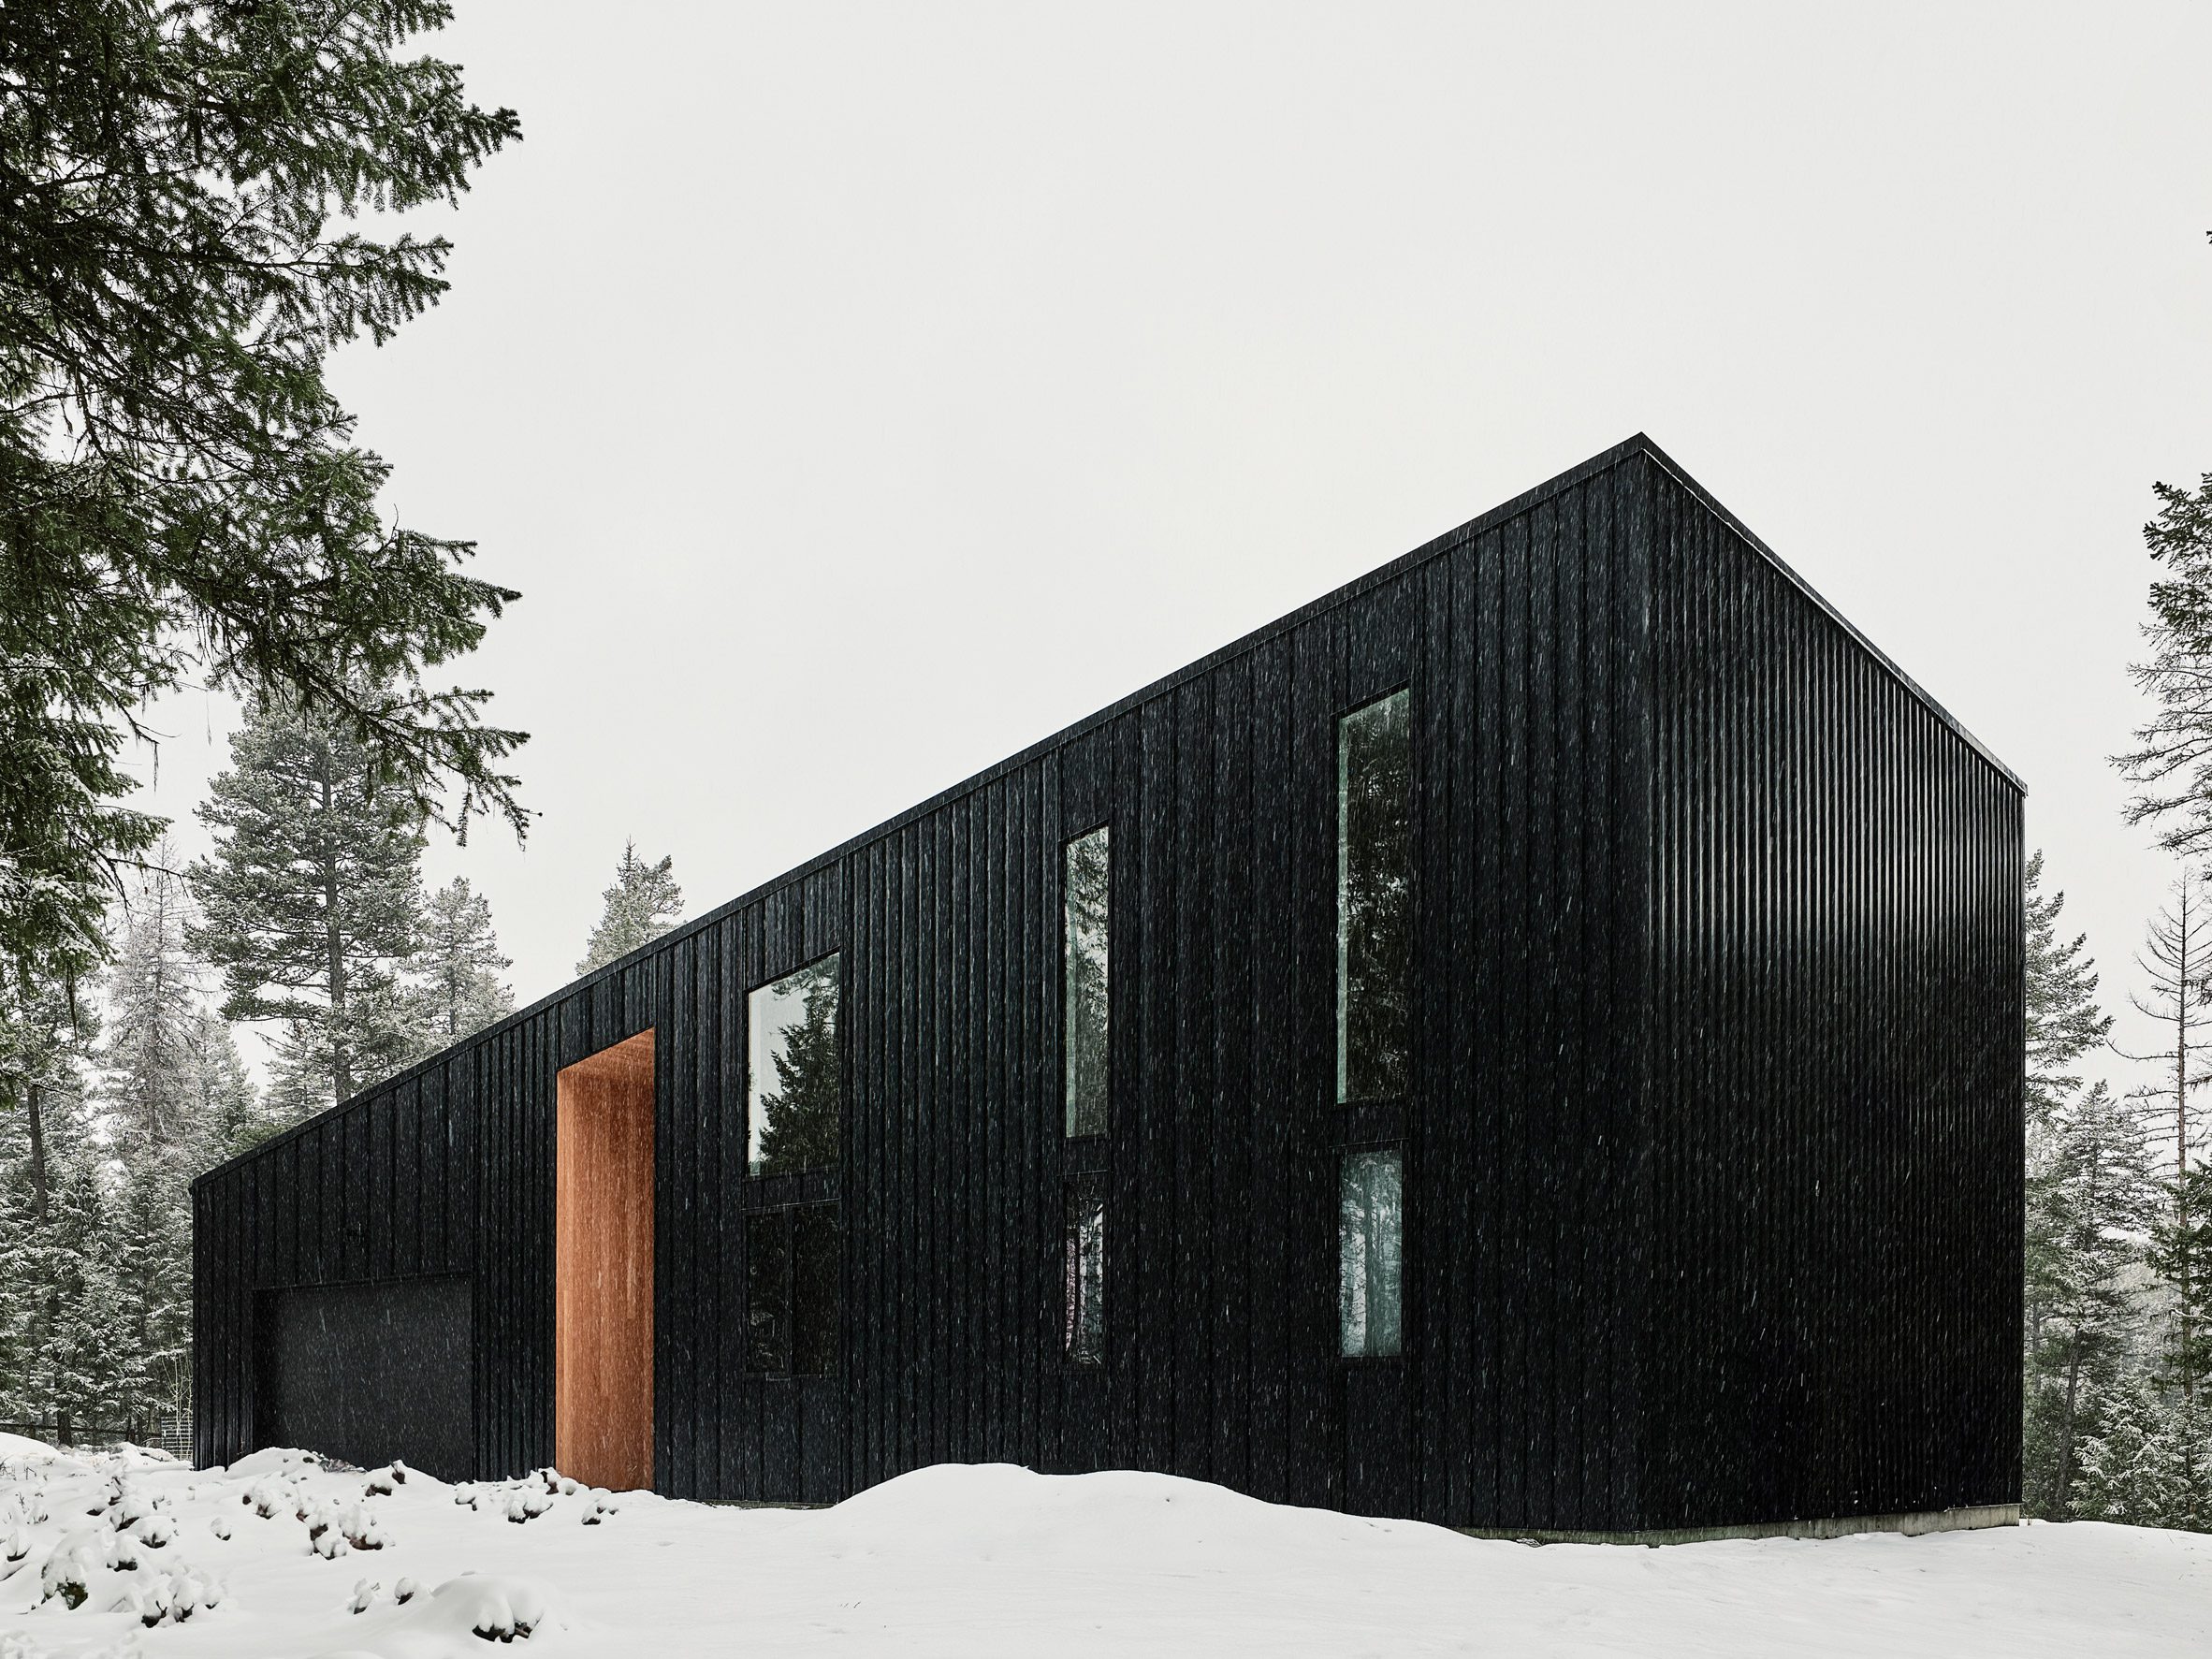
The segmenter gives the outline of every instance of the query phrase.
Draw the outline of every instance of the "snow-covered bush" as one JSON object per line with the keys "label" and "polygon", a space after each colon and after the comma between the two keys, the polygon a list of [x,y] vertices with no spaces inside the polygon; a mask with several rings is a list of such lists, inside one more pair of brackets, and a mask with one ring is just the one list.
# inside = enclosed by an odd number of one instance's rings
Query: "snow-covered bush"
{"label": "snow-covered bush", "polygon": [[41,1601],[60,1601],[66,1608],[73,1609],[86,1602],[100,1574],[119,1569],[117,1533],[104,1527],[78,1531],[65,1535],[55,1545],[41,1572]]}
{"label": "snow-covered bush", "polygon": [[128,1587],[110,1610],[134,1613],[148,1629],[165,1623],[182,1623],[202,1609],[214,1607],[220,1599],[220,1589],[214,1580],[194,1570],[181,1566],[156,1575],[149,1580]]}
{"label": "snow-covered bush", "polygon": [[176,1524],[173,1517],[166,1513],[154,1512],[129,1523],[129,1527],[147,1549],[157,1550],[165,1548],[173,1542],[176,1535]]}
{"label": "snow-covered bush", "polygon": [[467,1575],[441,1583],[422,1608],[422,1623],[457,1631],[463,1628],[483,1640],[504,1642],[526,1640],[541,1628],[557,1628],[561,1622],[553,1616],[551,1602],[542,1588],[530,1580],[517,1578]]}
{"label": "snow-covered bush", "polygon": [[403,1461],[395,1458],[391,1463],[368,1474],[365,1485],[365,1496],[392,1496],[397,1489],[405,1485],[411,1472]]}
{"label": "snow-covered bush", "polygon": [[241,1496],[241,1505],[250,1507],[255,1515],[266,1519],[274,1517],[284,1510],[294,1506],[294,1499],[279,1481],[262,1479],[255,1482]]}
{"label": "snow-covered bush", "polygon": [[553,1507],[555,1500],[553,1492],[541,1487],[523,1485],[508,1492],[504,1508],[505,1519],[519,1525],[542,1516]]}
{"label": "snow-covered bush", "polygon": [[156,1516],[165,1504],[159,1495],[127,1482],[117,1480],[106,1510],[107,1522],[120,1531],[138,1528],[144,1536],[143,1523]]}
{"label": "snow-covered bush", "polygon": [[337,1529],[350,1546],[357,1550],[372,1550],[386,1548],[392,1541],[389,1534],[364,1504],[357,1503],[346,1508],[337,1521]]}

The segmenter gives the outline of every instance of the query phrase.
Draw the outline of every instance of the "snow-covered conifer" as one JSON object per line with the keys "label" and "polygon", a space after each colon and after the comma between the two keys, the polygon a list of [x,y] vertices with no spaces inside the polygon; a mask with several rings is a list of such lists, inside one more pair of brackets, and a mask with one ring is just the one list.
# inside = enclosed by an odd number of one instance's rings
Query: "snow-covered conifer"
{"label": "snow-covered conifer", "polygon": [[487,1026],[514,1011],[514,996],[500,975],[513,963],[500,953],[488,901],[473,890],[466,878],[457,878],[431,894],[424,909],[421,949],[415,964],[431,1048],[444,1046]]}
{"label": "snow-covered conifer", "polygon": [[672,875],[672,855],[650,864],[637,857],[633,841],[626,841],[613,884],[604,892],[604,909],[576,971],[583,975],[614,961],[668,931],[682,915],[682,895]]}
{"label": "snow-covered conifer", "polygon": [[192,929],[192,941],[224,975],[226,1018],[283,1021],[293,1038],[291,1081],[300,1085],[307,1063],[325,1069],[313,1102],[332,1104],[401,1066],[420,1048],[419,1016],[399,990],[399,976],[420,948],[421,815],[406,792],[386,787],[372,752],[346,726],[265,702],[231,740],[232,767],[213,779],[200,815],[214,834],[214,851],[189,872],[205,922]]}
{"label": "snow-covered conifer", "polygon": [[2027,1300],[2034,1310],[2025,1408],[2025,1501],[2032,1512],[2056,1520],[2072,1514],[2084,1445],[2107,1428],[2096,1416],[2099,1403],[2117,1396],[2136,1316],[2130,1285],[2141,1260],[2140,1240],[2158,1199],[2142,1128],[2134,1113],[2100,1083],[2056,1110],[2049,1122],[2046,1162],[2030,1177]]}

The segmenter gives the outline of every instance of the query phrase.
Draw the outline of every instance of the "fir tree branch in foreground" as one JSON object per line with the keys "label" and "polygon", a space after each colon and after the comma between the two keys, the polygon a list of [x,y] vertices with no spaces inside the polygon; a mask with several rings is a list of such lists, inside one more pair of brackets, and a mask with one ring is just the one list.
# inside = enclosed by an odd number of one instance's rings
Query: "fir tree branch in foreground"
{"label": "fir tree branch in foreground", "polygon": [[350,220],[459,197],[476,166],[520,133],[515,112],[470,104],[454,64],[400,54],[403,41],[450,21],[441,0],[297,0],[285,6],[209,7],[131,0],[51,0],[8,10],[0,34],[0,951],[22,971],[74,973],[100,953],[100,906],[161,824],[114,804],[133,786],[115,763],[136,710],[196,669],[214,685],[278,698],[343,722],[373,757],[376,780],[461,834],[479,812],[528,826],[508,761],[526,735],[486,721],[484,690],[434,684],[427,672],[470,651],[516,592],[466,572],[474,544],[388,522],[377,504],[389,467],[354,439],[354,421],[324,381],[327,352],[364,334],[380,343],[444,292],[448,241],[407,233],[375,240]]}

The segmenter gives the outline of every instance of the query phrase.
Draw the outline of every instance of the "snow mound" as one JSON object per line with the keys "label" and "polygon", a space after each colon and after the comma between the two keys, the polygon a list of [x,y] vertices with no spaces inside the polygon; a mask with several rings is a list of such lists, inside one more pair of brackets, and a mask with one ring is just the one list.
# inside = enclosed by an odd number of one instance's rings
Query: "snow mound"
{"label": "snow mound", "polygon": [[326,1466],[322,1459],[313,1452],[292,1448],[268,1448],[250,1454],[223,1469],[211,1472],[233,1477],[309,1473],[320,1471]]}
{"label": "snow mound", "polygon": [[1413,1521],[1378,1520],[1265,1502],[1210,1483],[1156,1473],[1119,1470],[1055,1477],[1004,1463],[934,1466],[900,1476],[806,1519],[809,1530],[848,1550],[924,1552],[1050,1570],[1113,1565],[1141,1572],[1168,1571],[1231,1576],[1277,1573],[1301,1561],[1334,1576],[1369,1554],[1397,1570],[1428,1563],[1465,1569],[1467,1539],[1447,1529]]}
{"label": "snow mound", "polygon": [[0,1432],[0,1460],[21,1457],[29,1458],[41,1458],[60,1456],[55,1448],[45,1442],[16,1433]]}
{"label": "snow mound", "polygon": [[364,1584],[357,1594],[371,1608],[361,1615],[365,1628],[345,1646],[319,1655],[317,1659],[473,1659],[489,1652],[484,1644],[523,1643],[534,1652],[568,1627],[546,1590],[534,1580],[517,1577],[466,1575],[447,1579],[427,1596],[415,1594],[403,1605],[378,1606]]}

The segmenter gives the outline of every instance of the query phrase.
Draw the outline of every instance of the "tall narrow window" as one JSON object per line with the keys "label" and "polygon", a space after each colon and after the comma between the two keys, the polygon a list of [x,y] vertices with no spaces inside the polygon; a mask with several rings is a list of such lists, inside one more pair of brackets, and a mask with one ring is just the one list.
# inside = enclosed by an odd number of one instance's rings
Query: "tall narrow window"
{"label": "tall narrow window", "polygon": [[1109,1040],[1109,905],[1111,868],[1108,827],[1101,826],[1066,844],[1064,852],[1064,1088],[1067,1135],[1072,1138],[1104,1133],[1108,1127]]}
{"label": "tall narrow window", "polygon": [[1337,1099],[1349,1101],[1402,1095],[1407,1084],[1410,902],[1412,856],[1409,696],[1403,689],[1341,718],[1337,735],[1338,822]]}
{"label": "tall narrow window", "polygon": [[777,1210],[752,1213],[746,1220],[747,1304],[746,1344],[747,1370],[759,1373],[786,1373],[791,1365],[790,1212]]}
{"label": "tall narrow window", "polygon": [[746,1328],[746,1370],[764,1375],[826,1375],[834,1373],[838,1347],[838,1205],[819,1203],[751,1213],[746,1219],[747,1319]]}
{"label": "tall narrow window", "polygon": [[1069,1177],[1065,1192],[1064,1253],[1064,1349],[1067,1359],[1076,1363],[1098,1364],[1103,1361],[1105,1241],[1105,1178],[1100,1172],[1084,1172]]}
{"label": "tall narrow window", "polygon": [[793,1288],[792,1292],[793,1373],[803,1375],[827,1375],[834,1373],[838,1346],[838,1207],[835,1204],[812,1204],[788,1212],[792,1219]]}
{"label": "tall narrow window", "polygon": [[837,1035],[839,957],[834,953],[751,992],[748,1003],[749,1044],[749,1166],[753,1176],[781,1174],[834,1165],[838,1157],[841,1070]]}
{"label": "tall narrow window", "polygon": [[1342,1354],[1348,1358],[1395,1357],[1401,1350],[1403,1199],[1402,1158],[1396,1149],[1349,1153],[1343,1161],[1340,1192],[1340,1334]]}

